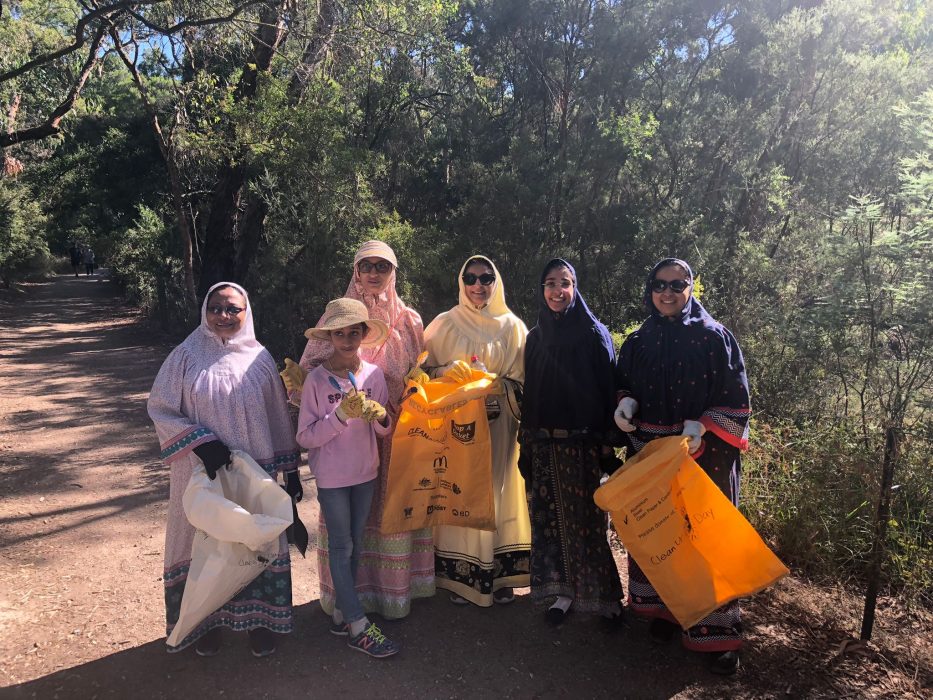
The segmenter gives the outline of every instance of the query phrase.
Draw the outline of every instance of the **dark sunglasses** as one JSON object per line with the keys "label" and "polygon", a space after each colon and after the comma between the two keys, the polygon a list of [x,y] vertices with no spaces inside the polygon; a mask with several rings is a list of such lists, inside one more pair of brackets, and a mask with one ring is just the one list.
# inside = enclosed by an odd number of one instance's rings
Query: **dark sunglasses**
{"label": "dark sunglasses", "polygon": [[664,291],[669,287],[674,293],[681,293],[691,286],[692,282],[678,279],[668,281],[657,279],[653,279],[651,282],[651,290],[656,293],[660,293]]}
{"label": "dark sunglasses", "polygon": [[358,264],[358,268],[361,273],[368,273],[375,269],[380,274],[384,274],[390,272],[392,268],[392,264],[387,261],[379,261],[375,263],[363,260]]}
{"label": "dark sunglasses", "polygon": [[215,315],[220,315],[225,312],[231,316],[236,316],[243,312],[245,309],[232,305],[221,306],[219,305],[212,305],[207,308],[208,313]]}
{"label": "dark sunglasses", "polygon": [[473,286],[477,281],[484,286],[490,286],[496,279],[495,274],[491,273],[484,273],[477,276],[475,273],[463,273],[462,280],[466,286]]}

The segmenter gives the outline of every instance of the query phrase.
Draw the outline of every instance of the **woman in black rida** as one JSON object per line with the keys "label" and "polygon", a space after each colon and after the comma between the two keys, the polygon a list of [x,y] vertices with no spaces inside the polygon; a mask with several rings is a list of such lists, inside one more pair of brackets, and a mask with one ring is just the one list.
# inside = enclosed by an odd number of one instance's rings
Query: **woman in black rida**
{"label": "woman in black rida", "polygon": [[520,439],[521,451],[519,465],[530,492],[530,513],[532,524],[531,570],[531,593],[534,600],[555,599],[546,616],[554,625],[562,622],[570,607],[581,612],[598,613],[611,620],[621,620],[621,583],[607,539],[607,516],[594,504],[593,495],[604,471],[613,471],[616,461],[609,442],[615,432],[612,417],[615,400],[613,385],[613,347],[607,328],[594,316],[577,290],[577,275],[569,262],[555,258],[547,264],[541,276],[538,323],[528,334],[525,352],[525,382]]}
{"label": "woman in black rida", "polygon": [[[649,440],[678,434],[688,437],[690,454],[732,502],[737,506],[740,452],[748,447],[749,393],[743,357],[735,337],[711,316],[692,294],[694,282],[691,267],[683,260],[668,258],[658,262],[647,278],[644,301],[651,315],[624,342],[617,362],[615,382],[621,396],[614,416],[618,427],[627,435],[633,453],[640,451]],[[691,628],[683,632],[636,562],[629,556],[629,606],[635,613],[652,618],[650,633],[653,640],[664,643],[681,631],[684,648],[708,653],[713,673],[733,674],[739,666],[738,651],[742,642],[740,612],[737,600],[718,609]]]}

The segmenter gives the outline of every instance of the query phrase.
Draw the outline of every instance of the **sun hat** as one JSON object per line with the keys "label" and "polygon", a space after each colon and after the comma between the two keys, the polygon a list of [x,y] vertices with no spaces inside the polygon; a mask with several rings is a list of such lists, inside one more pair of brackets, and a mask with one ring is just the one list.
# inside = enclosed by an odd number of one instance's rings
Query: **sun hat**
{"label": "sun hat", "polygon": [[358,264],[360,260],[369,257],[377,257],[385,260],[391,263],[394,268],[398,268],[398,264],[396,256],[392,248],[382,241],[374,240],[370,240],[363,243],[357,251],[354,260],[354,267]]}
{"label": "sun hat", "polygon": [[377,345],[383,342],[388,336],[388,326],[382,321],[378,319],[370,319],[367,308],[361,301],[346,297],[342,297],[328,302],[323,315],[317,326],[307,329],[304,334],[307,339],[330,340],[330,331],[362,323],[367,326],[368,331],[361,344],[365,346]]}

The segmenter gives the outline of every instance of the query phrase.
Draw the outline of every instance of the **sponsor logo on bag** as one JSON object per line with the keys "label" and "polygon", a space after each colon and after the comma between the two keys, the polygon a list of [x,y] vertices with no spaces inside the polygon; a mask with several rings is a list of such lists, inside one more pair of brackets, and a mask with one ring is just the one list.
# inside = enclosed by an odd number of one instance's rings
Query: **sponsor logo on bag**
{"label": "sponsor logo on bag", "polygon": [[462,443],[467,444],[474,441],[476,430],[476,423],[475,421],[465,424],[459,424],[451,420],[451,436],[458,441]]}
{"label": "sponsor logo on bag", "polygon": [[448,462],[447,457],[443,455],[435,458],[433,462],[433,469],[436,474],[441,474],[446,473],[448,466]]}
{"label": "sponsor logo on bag", "polygon": [[458,517],[469,517],[470,513],[470,510],[464,510],[452,509],[451,511],[453,516]]}
{"label": "sponsor logo on bag", "polygon": [[419,484],[423,489],[429,487],[433,482],[429,479],[426,476],[425,478],[420,479]]}
{"label": "sponsor logo on bag", "polygon": [[427,506],[427,514],[430,515],[435,512],[441,512],[446,510],[446,506],[440,505],[431,504]]}
{"label": "sponsor logo on bag", "polygon": [[413,507],[405,507],[404,510],[404,517],[407,518],[411,518],[413,513]]}
{"label": "sponsor logo on bag", "polygon": [[452,488],[453,493],[457,495],[461,494],[462,491],[460,487],[455,483],[453,483]]}

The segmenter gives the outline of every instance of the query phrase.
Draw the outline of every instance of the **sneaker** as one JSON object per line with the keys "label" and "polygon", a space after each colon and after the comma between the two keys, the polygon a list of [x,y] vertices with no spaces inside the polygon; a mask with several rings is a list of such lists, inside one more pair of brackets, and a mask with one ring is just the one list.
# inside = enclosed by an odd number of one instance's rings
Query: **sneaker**
{"label": "sneaker", "polygon": [[469,605],[470,601],[452,592],[449,597],[450,602],[456,605]]}
{"label": "sneaker", "polygon": [[349,636],[349,624],[345,622],[338,623],[332,622],[329,629],[330,633],[336,636]]}
{"label": "sneaker", "polygon": [[656,618],[651,621],[649,629],[649,635],[652,641],[658,644],[666,644],[673,638],[676,633],[681,631],[679,625],[668,620],[660,618]]}
{"label": "sneaker", "polygon": [[380,629],[372,622],[368,628],[358,635],[349,637],[348,642],[348,646],[352,649],[362,652],[376,658],[383,658],[394,655],[400,651],[400,646],[396,643],[386,638]]}
{"label": "sneaker", "polygon": [[737,651],[728,651],[726,652],[713,652],[709,653],[710,662],[709,663],[709,669],[712,673],[720,675],[734,675],[740,666],[740,659]]}
{"label": "sneaker", "polygon": [[212,657],[218,653],[221,645],[221,627],[214,627],[196,641],[195,651],[199,656],[206,657]]}
{"label": "sneaker", "polygon": [[274,653],[276,649],[276,643],[274,633],[265,628],[257,628],[248,631],[249,641],[250,646],[253,656],[260,658],[268,656]]}
{"label": "sneaker", "polygon": [[514,589],[510,587],[502,588],[494,592],[493,597],[494,602],[498,604],[507,604],[511,603],[515,600]]}

